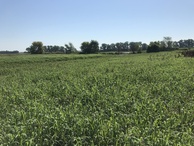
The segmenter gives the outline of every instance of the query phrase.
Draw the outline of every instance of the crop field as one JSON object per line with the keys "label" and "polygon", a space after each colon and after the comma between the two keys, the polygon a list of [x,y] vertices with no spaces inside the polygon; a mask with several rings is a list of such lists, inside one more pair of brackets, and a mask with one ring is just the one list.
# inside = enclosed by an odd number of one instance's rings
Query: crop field
{"label": "crop field", "polygon": [[177,57],[175,52],[165,53],[147,54],[105,55],[0,55],[0,146],[65,146],[82,145],[86,146],[93,145],[103,146],[107,145],[122,146],[192,146],[194,145],[194,58]]}

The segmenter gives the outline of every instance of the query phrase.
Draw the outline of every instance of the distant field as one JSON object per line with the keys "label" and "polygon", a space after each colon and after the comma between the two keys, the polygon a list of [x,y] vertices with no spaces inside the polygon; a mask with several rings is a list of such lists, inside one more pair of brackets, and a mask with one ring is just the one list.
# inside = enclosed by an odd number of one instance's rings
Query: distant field
{"label": "distant field", "polygon": [[162,146],[172,145],[177,146],[190,146],[194,145],[194,59],[181,57],[177,58],[176,52],[169,53],[163,52],[164,53],[112,55],[26,55],[0,55],[0,146],[10,146],[25,145],[32,146],[36,145],[40,146],[55,145],[53,146],[76,145],[138,145],[145,146],[149,145]]}
{"label": "distant field", "polygon": [[71,55],[63,54],[43,54],[39,55],[41,54],[36,55],[26,54],[18,54],[4,55],[0,54],[0,62],[1,64],[8,63],[23,63],[40,62],[44,62],[63,61],[72,60],[81,59],[92,58],[96,58],[104,56],[103,54],[91,54],[87,55],[83,54],[75,54]]}

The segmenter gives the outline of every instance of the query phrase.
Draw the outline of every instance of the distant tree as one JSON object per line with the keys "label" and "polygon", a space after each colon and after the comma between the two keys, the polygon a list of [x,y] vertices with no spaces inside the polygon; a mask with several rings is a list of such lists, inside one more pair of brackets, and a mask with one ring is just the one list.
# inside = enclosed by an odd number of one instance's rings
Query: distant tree
{"label": "distant tree", "polygon": [[138,46],[139,46],[137,50],[137,53],[142,53],[142,42],[137,42]]}
{"label": "distant tree", "polygon": [[98,53],[99,51],[99,45],[98,41],[92,40],[91,41],[89,45],[90,53]]}
{"label": "distant tree", "polygon": [[60,46],[59,48],[59,52],[63,53],[67,53],[65,51],[65,47],[64,46]]}
{"label": "distant tree", "polygon": [[26,49],[26,50],[29,54],[30,52],[30,47],[29,47],[27,48]]}
{"label": "distant tree", "polygon": [[52,46],[44,46],[45,53],[46,52],[47,52],[51,53],[52,51]]}
{"label": "distant tree", "polygon": [[172,38],[170,37],[164,37],[163,39],[164,47],[168,49],[166,50],[172,50],[173,46]]}
{"label": "distant tree", "polygon": [[7,51],[0,51],[0,54],[18,54],[20,52],[17,50],[13,51],[9,51],[5,50]]}
{"label": "distant tree", "polygon": [[180,48],[184,48],[185,47],[184,42],[184,40],[179,40],[178,43],[180,47]]}
{"label": "distant tree", "polygon": [[82,43],[80,49],[81,47],[82,53],[86,54],[97,53],[99,50],[99,43],[97,41],[91,40],[90,44],[89,42],[84,42]]}
{"label": "distant tree", "polygon": [[123,42],[123,51],[129,51],[130,47],[130,45],[128,41],[127,40],[124,44]]}
{"label": "distant tree", "polygon": [[61,47],[55,45],[55,46],[52,47],[53,52],[59,52],[59,48]]}
{"label": "distant tree", "polygon": [[48,45],[50,46],[44,46],[44,51],[47,53],[65,53],[65,49],[64,46],[60,46],[54,45],[55,46]]}
{"label": "distant tree", "polygon": [[180,46],[178,42],[176,41],[173,42],[173,47],[177,49],[181,47]]}
{"label": "distant tree", "polygon": [[130,47],[130,46],[129,42],[125,41],[127,42],[122,43],[124,42],[119,42],[115,44],[114,43],[108,44],[103,43],[100,48],[100,51],[115,51],[119,52],[124,51],[129,51]]}
{"label": "distant tree", "polygon": [[35,43],[34,41],[30,47],[30,53],[33,54],[43,54],[44,52],[44,50],[43,43],[39,41],[35,41]]}
{"label": "distant tree", "polygon": [[147,50],[148,46],[146,43],[143,43],[142,46],[142,50]]}
{"label": "distant tree", "polygon": [[194,47],[194,40],[192,39],[189,39],[185,40],[180,40],[177,42],[179,46],[179,48],[186,48],[190,49]]}
{"label": "distant tree", "polygon": [[107,48],[108,50],[108,44],[104,43],[102,43],[100,49],[100,51],[105,51],[103,52],[108,51]]}
{"label": "distant tree", "polygon": [[122,49],[122,44],[120,43],[116,43],[115,45],[117,49],[117,52],[120,53]]}
{"label": "distant tree", "polygon": [[108,50],[111,51],[117,51],[117,49],[116,44],[112,43],[108,46]]}
{"label": "distant tree", "polygon": [[158,42],[150,42],[150,44],[147,49],[147,53],[155,52],[159,52],[160,51],[160,47]]}
{"label": "distant tree", "polygon": [[188,49],[192,49],[190,48],[194,47],[194,40],[192,39],[187,39],[189,40],[185,40],[185,43]]}
{"label": "distant tree", "polygon": [[84,42],[82,43],[80,48],[81,48],[82,53],[86,54],[90,53],[90,43],[88,42]]}
{"label": "distant tree", "polygon": [[73,44],[69,42],[68,44],[65,44],[65,49],[67,54],[72,53],[76,53],[77,51]]}
{"label": "distant tree", "polygon": [[134,54],[138,51],[139,47],[139,42],[130,42],[130,48],[133,54]]}

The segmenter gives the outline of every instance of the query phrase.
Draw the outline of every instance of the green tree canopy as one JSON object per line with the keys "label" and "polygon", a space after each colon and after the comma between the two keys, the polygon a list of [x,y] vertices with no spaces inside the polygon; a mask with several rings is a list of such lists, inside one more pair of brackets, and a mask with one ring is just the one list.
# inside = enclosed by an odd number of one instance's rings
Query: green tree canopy
{"label": "green tree canopy", "polygon": [[135,52],[139,50],[139,42],[130,42],[130,48],[133,54],[137,53]]}
{"label": "green tree canopy", "polygon": [[173,45],[172,38],[167,36],[168,37],[164,37],[162,42],[163,44],[163,46],[161,46],[167,48],[167,50],[171,50],[173,47]]}
{"label": "green tree canopy", "polygon": [[39,41],[36,41],[32,43],[32,44],[29,48],[25,49],[32,54],[43,54],[44,52],[44,50],[43,43]]}
{"label": "green tree canopy", "polygon": [[104,43],[102,43],[100,49],[102,51],[107,51],[108,48],[108,44]]}
{"label": "green tree canopy", "polygon": [[147,49],[147,53],[155,52],[159,52],[160,51],[160,47],[158,42],[150,42],[150,43]]}
{"label": "green tree canopy", "polygon": [[65,49],[67,54],[72,53],[76,53],[77,51],[73,44],[71,43],[67,43],[69,44],[65,44]]}
{"label": "green tree canopy", "polygon": [[90,47],[90,53],[95,53],[99,52],[99,45],[98,41],[92,40],[91,41],[89,47],[90,45],[89,49]]}
{"label": "green tree canopy", "polygon": [[99,43],[97,41],[93,40],[90,41],[92,42],[84,42],[82,43],[80,49],[81,47],[82,53],[86,54],[97,53],[99,50]]}
{"label": "green tree canopy", "polygon": [[147,50],[148,46],[146,43],[143,43],[142,46],[142,50]]}
{"label": "green tree canopy", "polygon": [[89,51],[90,43],[88,42],[84,42],[82,43],[80,48],[81,48],[82,53],[87,54]]}

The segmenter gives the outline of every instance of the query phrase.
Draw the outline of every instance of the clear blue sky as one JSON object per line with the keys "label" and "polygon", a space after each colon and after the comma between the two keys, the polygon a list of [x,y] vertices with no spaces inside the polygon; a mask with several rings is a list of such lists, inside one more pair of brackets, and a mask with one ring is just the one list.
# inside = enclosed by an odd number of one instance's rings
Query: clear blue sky
{"label": "clear blue sky", "polygon": [[194,39],[194,0],[0,0],[0,50],[14,50],[25,51],[26,48],[30,46],[33,41],[42,41],[44,45],[55,45],[64,46],[65,43],[72,42],[78,50],[83,41],[97,40],[100,43],[112,43],[130,41],[139,41],[147,43],[154,41],[162,40],[164,36],[169,36],[176,41],[189,38]]}

